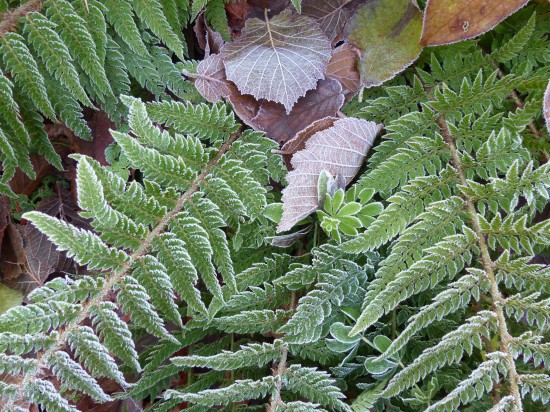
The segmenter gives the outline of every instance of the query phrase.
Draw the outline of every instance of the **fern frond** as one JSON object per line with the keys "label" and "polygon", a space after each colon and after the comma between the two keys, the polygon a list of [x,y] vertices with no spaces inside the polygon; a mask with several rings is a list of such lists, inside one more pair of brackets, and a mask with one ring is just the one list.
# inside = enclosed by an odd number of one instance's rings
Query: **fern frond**
{"label": "fern frond", "polygon": [[489,359],[482,363],[472,372],[468,378],[460,383],[458,387],[441,400],[436,402],[426,409],[426,412],[440,412],[438,411],[451,412],[457,410],[460,405],[466,405],[473,400],[482,398],[485,394],[490,392],[493,388],[500,380],[499,372],[504,373],[502,364],[506,361],[507,355],[499,352],[494,352],[488,355]]}
{"label": "fern frond", "polygon": [[387,358],[391,357],[405,346],[410,340],[412,336],[435,321],[442,319],[446,316],[468,305],[473,297],[477,301],[479,301],[481,294],[488,292],[489,286],[484,273],[479,274],[477,269],[470,268],[469,270],[474,274],[463,276],[457,281],[449,285],[447,289],[441,292],[434,298],[434,302],[423,307],[420,312],[409,319],[407,327],[401,333],[390,345],[378,359]]}
{"label": "fern frond", "polygon": [[156,0],[136,0],[132,2],[132,6],[136,14],[145,25],[171,50],[182,60],[184,60],[184,55],[188,53],[186,47],[181,36],[177,36],[172,29],[163,11],[161,3]]}
{"label": "fern frond", "polygon": [[141,368],[138,359],[138,355],[135,349],[135,345],[130,331],[126,322],[122,321],[116,312],[117,306],[112,302],[102,302],[95,307],[91,308],[92,318],[92,323],[96,328],[99,337],[107,349],[135,370],[140,372]]}
{"label": "fern frond", "polygon": [[330,408],[330,410],[351,411],[348,405],[347,405],[340,400],[345,397],[338,388],[334,385],[335,381],[327,373],[314,368],[304,367],[300,365],[292,365],[284,371],[283,378],[283,386],[287,389],[292,391],[314,402]]}
{"label": "fern frond", "polygon": [[148,52],[144,44],[140,33],[134,20],[134,14],[131,4],[126,0],[104,0],[105,5],[109,11],[106,15],[107,19],[116,32],[132,51],[142,56],[148,56]]}
{"label": "fern frond", "polygon": [[2,54],[7,70],[14,76],[14,79],[21,88],[29,97],[40,111],[51,120],[56,121],[56,116],[48,96],[45,85],[44,79],[38,68],[38,64],[25,44],[23,37],[15,33],[8,33],[1,38],[0,54]]}
{"label": "fern frond", "polygon": [[281,354],[281,341],[275,341],[274,344],[249,344],[245,346],[241,346],[237,351],[233,352],[223,351],[222,353],[208,357],[195,356],[175,357],[170,360],[178,367],[204,367],[216,370],[232,370],[254,365],[261,366],[278,359]]}
{"label": "fern frond", "polygon": [[452,278],[463,268],[465,263],[469,263],[472,258],[471,251],[475,251],[477,244],[477,235],[468,228],[464,228],[464,234],[448,236],[440,242],[427,250],[423,259],[417,261],[406,270],[399,273],[394,280],[389,283],[387,287],[369,301],[351,332],[354,335],[366,329],[379,319],[384,314],[391,310],[401,301],[417,293],[437,284],[446,277]]}
{"label": "fern frond", "polygon": [[382,396],[387,397],[393,396],[415,384],[419,380],[424,378],[430,373],[446,365],[459,362],[465,352],[471,354],[474,347],[481,348],[483,344],[481,338],[489,336],[489,331],[496,327],[496,316],[493,312],[485,311],[471,318],[467,322],[455,330],[445,335],[437,345],[426,350],[409,365],[392,378],[388,385],[383,391]]}
{"label": "fern frond", "polygon": [[100,342],[93,329],[85,326],[80,326],[67,333],[67,341],[73,351],[76,358],[96,377],[107,377],[114,380],[123,386],[127,385],[122,373],[118,369],[116,362],[109,354],[106,348]]}
{"label": "fern frond", "polygon": [[169,390],[165,392],[165,399],[170,399],[175,398],[182,402],[190,402],[195,404],[207,406],[224,405],[251,399],[260,399],[265,397],[275,386],[277,382],[277,377],[267,376],[260,381],[246,380],[239,380],[225,388],[205,390],[197,393],[186,393],[182,391],[174,390]]}
{"label": "fern frond", "polygon": [[44,5],[45,13],[49,20],[57,25],[59,35],[81,68],[89,77],[97,89],[96,90],[101,96],[108,95],[112,95],[113,93],[106,75],[103,63],[98,54],[97,47],[92,35],[88,29],[86,21],[77,14],[73,6],[68,2],[64,0],[48,0]]}
{"label": "fern frond", "polygon": [[52,366],[52,371],[62,384],[62,389],[78,390],[88,395],[97,402],[105,403],[111,401],[110,396],[106,395],[102,389],[90,375],[80,365],[80,364],[71,359],[67,353],[62,351],[59,351],[52,355],[50,362]]}
{"label": "fern frond", "polygon": [[152,120],[158,123],[163,123],[167,127],[172,127],[176,132],[184,134],[193,134],[202,139],[207,137],[211,142],[225,138],[228,134],[233,133],[238,129],[233,113],[228,111],[226,106],[220,103],[210,106],[204,104],[194,105],[171,101],[147,104],[147,110]]}

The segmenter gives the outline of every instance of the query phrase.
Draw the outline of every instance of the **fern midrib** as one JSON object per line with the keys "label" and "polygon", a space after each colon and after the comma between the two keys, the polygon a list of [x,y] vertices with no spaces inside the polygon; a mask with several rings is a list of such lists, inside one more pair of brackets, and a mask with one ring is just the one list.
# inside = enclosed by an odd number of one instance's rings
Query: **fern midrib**
{"label": "fern midrib", "polygon": [[121,270],[112,274],[109,278],[105,279],[104,287],[100,291],[98,295],[82,305],[82,310],[80,314],[76,319],[61,330],[55,344],[46,351],[41,354],[37,353],[36,357],[39,359],[34,370],[26,375],[18,384],[17,395],[12,398],[7,405],[8,409],[13,407],[15,401],[21,398],[25,387],[40,376],[41,371],[46,367],[51,356],[57,351],[61,350],[66,344],[67,336],[72,331],[78,328],[82,322],[91,315],[91,309],[101,303],[110,293],[112,289],[124,276],[128,274],[132,267],[131,263],[148,253],[153,240],[165,231],[171,221],[176,215],[182,211],[186,203],[197,190],[204,179],[210,174],[211,170],[218,162],[231,146],[241,135],[241,129],[238,129],[220,148],[214,157],[197,177],[186,192],[178,199],[174,208],[166,214],[150,232],[141,245],[130,257],[130,263],[124,264]]}
{"label": "fern midrib", "polygon": [[[490,293],[493,303],[493,309],[497,316],[498,322],[498,328],[501,350],[506,356],[506,367],[510,384],[510,393],[514,398],[514,404],[518,411],[522,411],[522,400],[519,388],[519,375],[516,368],[511,348],[511,345],[514,339],[509,332],[504,313],[503,306],[505,300],[499,289],[494,272],[495,263],[490,256],[489,249],[485,239],[485,235],[480,226],[477,212],[474,204],[468,196],[464,196],[472,227],[477,236],[478,245],[481,252],[482,264],[490,283]],[[465,187],[470,187],[464,173],[455,141],[448,128],[444,116],[439,116],[437,123],[441,130],[445,141],[448,145],[451,153],[451,161],[456,169],[461,183]]]}

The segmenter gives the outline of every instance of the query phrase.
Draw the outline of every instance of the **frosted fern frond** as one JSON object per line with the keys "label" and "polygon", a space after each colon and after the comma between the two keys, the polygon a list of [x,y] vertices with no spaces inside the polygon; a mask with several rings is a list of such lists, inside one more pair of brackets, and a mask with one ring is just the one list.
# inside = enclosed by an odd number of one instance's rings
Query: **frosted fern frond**
{"label": "frosted fern frond", "polygon": [[178,367],[204,367],[216,370],[232,370],[248,366],[256,365],[261,366],[278,359],[281,354],[281,342],[277,341],[273,344],[251,344],[243,346],[235,352],[224,351],[216,355],[209,357],[193,356],[179,357],[175,357],[170,360]]}
{"label": "frosted fern frond", "polygon": [[455,363],[460,361],[465,352],[471,354],[474,348],[482,348],[482,337],[488,337],[491,329],[495,328],[496,314],[486,311],[471,318],[456,330],[445,335],[438,344],[424,351],[417,359],[396,375],[392,379],[381,396],[387,397],[392,396],[413,385],[419,380],[424,378],[430,373],[446,365]]}
{"label": "frosted fern frond", "polygon": [[53,241],[57,245],[60,250],[67,250],[68,256],[73,256],[76,261],[83,265],[87,265],[91,268],[105,269],[116,268],[120,268],[130,262],[130,258],[125,252],[109,247],[96,235],[88,231],[77,228],[72,225],[40,212],[29,212],[25,217],[30,221]]}
{"label": "frosted fern frond", "polygon": [[321,275],[318,282],[313,290],[299,300],[295,315],[278,331],[285,334],[285,341],[292,343],[299,343],[301,344],[318,340],[322,333],[326,321],[329,317],[334,307],[342,306],[346,298],[359,290],[359,282],[362,275],[360,269],[346,271],[334,269]]}
{"label": "frosted fern frond", "polygon": [[447,289],[438,294],[434,299],[434,302],[429,305],[424,306],[419,313],[411,317],[407,326],[401,333],[391,344],[379,358],[388,358],[392,356],[400,350],[407,344],[414,334],[418,333],[423,328],[431,324],[436,320],[439,320],[452,313],[468,305],[472,299],[479,300],[482,293],[487,293],[489,286],[484,273],[478,274],[475,270],[470,269],[474,274],[464,276],[457,281],[450,284]]}
{"label": "frosted fern frond", "polygon": [[539,400],[545,405],[550,399],[550,376],[543,374],[526,374],[524,375],[520,375],[520,380],[521,392],[524,397],[529,394],[532,399],[536,401]]}
{"label": "frosted fern frond", "polygon": [[193,134],[200,138],[207,138],[213,141],[221,139],[236,131],[238,127],[233,114],[227,110],[226,106],[222,104],[217,104],[213,106],[208,106],[204,104],[194,106],[192,105],[173,101],[167,102],[151,103],[147,105],[147,110],[152,120],[158,123],[162,123],[169,127],[173,127],[178,133],[187,134]]}
{"label": "frosted fern frond", "polygon": [[383,314],[388,312],[403,300],[411,296],[437,284],[446,278],[452,278],[463,269],[465,264],[470,262],[477,246],[477,236],[473,231],[466,229],[464,234],[448,236],[434,246],[428,249],[423,259],[417,261],[406,270],[399,273],[394,280],[389,283],[386,288],[379,293],[368,302],[351,333],[356,334],[366,329],[379,319]]}
{"label": "frosted fern frond", "polygon": [[72,62],[73,60],[69,50],[55,30],[56,24],[50,21],[40,13],[32,12],[27,15],[24,30],[28,37],[28,41],[32,44],[33,48],[40,57],[49,73],[62,83],[74,96],[84,104],[91,107],[93,106],[79,80],[78,73]]}
{"label": "frosted fern frond", "polygon": [[493,388],[500,380],[499,372],[504,373],[502,364],[506,361],[506,355],[498,352],[494,352],[489,356],[489,360],[482,363],[474,370],[466,380],[461,382],[457,388],[450,393],[443,399],[435,403],[428,408],[425,412],[433,412],[440,411],[451,412],[458,409],[459,405],[466,405],[473,400],[482,398],[485,394],[490,392]]}
{"label": "frosted fern frond", "polygon": [[233,384],[223,388],[207,390],[196,393],[186,393],[175,390],[169,390],[165,392],[165,399],[177,398],[180,402],[184,401],[206,406],[223,405],[230,403],[238,402],[250,399],[260,399],[265,397],[273,388],[277,382],[277,378],[269,376],[260,381],[246,380],[237,381]]}
{"label": "frosted fern frond", "polygon": [[36,62],[24,42],[24,38],[15,33],[10,33],[2,37],[0,52],[3,55],[4,63],[9,71],[15,75],[15,80],[36,106],[45,116],[53,120],[57,119],[56,118],[46,90],[43,77],[40,73]]}
{"label": "frosted fern frond", "polygon": [[319,371],[314,368],[304,367],[300,365],[292,365],[284,372],[283,379],[283,386],[288,389],[308,399],[312,402],[317,403],[332,410],[350,411],[350,407],[341,401],[344,396],[334,384],[335,383],[326,372]]}

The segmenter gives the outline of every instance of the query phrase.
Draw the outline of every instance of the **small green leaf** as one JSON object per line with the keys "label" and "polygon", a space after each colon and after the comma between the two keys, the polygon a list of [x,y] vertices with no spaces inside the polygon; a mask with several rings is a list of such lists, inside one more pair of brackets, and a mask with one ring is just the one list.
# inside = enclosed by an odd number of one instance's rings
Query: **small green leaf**
{"label": "small green leaf", "polygon": [[348,216],[352,216],[356,214],[361,210],[361,206],[359,203],[355,202],[351,202],[346,204],[338,211],[338,216],[341,217]]}
{"label": "small green leaf", "polygon": [[374,338],[373,343],[377,350],[378,350],[382,353],[383,353],[388,349],[392,342],[389,338],[383,335],[379,335]]}
{"label": "small green leaf", "polygon": [[353,337],[349,337],[349,333],[353,327],[342,324],[341,322],[337,322],[332,324],[330,328],[330,332],[333,337],[340,342],[348,344],[353,344],[357,342],[361,339],[361,335],[357,335]]}
{"label": "small green leaf", "polygon": [[342,205],[344,198],[344,193],[343,189],[338,189],[335,193],[332,199],[332,215],[336,214],[336,213],[340,208]]}
{"label": "small green leaf", "polygon": [[375,357],[370,357],[365,360],[364,364],[366,371],[374,375],[381,375],[388,371],[396,366],[396,363],[385,359],[379,360]]}
{"label": "small green leaf", "polygon": [[376,216],[380,214],[384,209],[382,203],[376,202],[375,203],[371,203],[364,206],[361,211],[361,215],[368,216]]}

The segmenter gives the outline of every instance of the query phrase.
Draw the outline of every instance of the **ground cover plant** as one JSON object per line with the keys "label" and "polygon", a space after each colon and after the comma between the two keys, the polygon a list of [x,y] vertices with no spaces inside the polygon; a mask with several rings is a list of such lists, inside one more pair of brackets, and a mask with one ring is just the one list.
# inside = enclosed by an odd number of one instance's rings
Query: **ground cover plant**
{"label": "ground cover plant", "polygon": [[549,224],[550,6],[546,1],[360,0],[227,1],[223,0],[2,0],[0,6],[0,406],[1,411],[257,411],[546,411],[550,400],[550,317]]}

